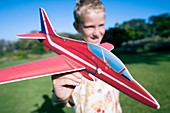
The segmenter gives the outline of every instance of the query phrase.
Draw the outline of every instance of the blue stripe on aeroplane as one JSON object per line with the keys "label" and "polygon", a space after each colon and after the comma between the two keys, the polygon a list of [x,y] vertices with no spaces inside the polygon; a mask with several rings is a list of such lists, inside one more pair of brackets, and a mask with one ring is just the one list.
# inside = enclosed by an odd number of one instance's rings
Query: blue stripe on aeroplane
{"label": "blue stripe on aeroplane", "polygon": [[41,28],[41,32],[46,34],[46,32],[44,22],[43,20],[41,8],[39,9],[40,11],[40,20]]}

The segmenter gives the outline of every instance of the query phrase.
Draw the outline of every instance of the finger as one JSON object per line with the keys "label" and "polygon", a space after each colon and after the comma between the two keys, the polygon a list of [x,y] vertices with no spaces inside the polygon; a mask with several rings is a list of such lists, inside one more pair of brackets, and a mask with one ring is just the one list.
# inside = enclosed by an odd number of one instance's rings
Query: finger
{"label": "finger", "polygon": [[65,79],[69,79],[78,83],[81,83],[82,79],[82,75],[78,72],[74,73],[73,73],[65,76]]}
{"label": "finger", "polygon": [[72,74],[79,79],[82,79],[82,74],[79,72],[76,72],[72,73]]}
{"label": "finger", "polygon": [[54,79],[53,81],[54,86],[58,87],[56,86],[63,87],[72,86],[76,86],[80,85],[80,82],[77,82],[73,80],[69,79],[62,79],[58,80],[55,81]]}
{"label": "finger", "polygon": [[68,79],[76,82],[79,83],[81,82],[82,75],[79,73],[73,73],[65,75],[64,75],[60,77],[57,78],[57,77],[52,80],[59,82],[57,81],[63,80],[67,80]]}
{"label": "finger", "polygon": [[81,79],[77,79],[75,76],[71,75],[71,76],[65,79],[63,79],[61,80],[62,84],[67,85],[71,85],[76,86],[80,85],[81,81]]}
{"label": "finger", "polygon": [[52,75],[52,80],[55,79],[62,78],[60,79],[64,78],[68,78],[66,77],[70,78],[70,75],[73,75],[79,79],[83,78],[82,77],[82,74],[78,72],[76,72],[72,73],[60,74]]}

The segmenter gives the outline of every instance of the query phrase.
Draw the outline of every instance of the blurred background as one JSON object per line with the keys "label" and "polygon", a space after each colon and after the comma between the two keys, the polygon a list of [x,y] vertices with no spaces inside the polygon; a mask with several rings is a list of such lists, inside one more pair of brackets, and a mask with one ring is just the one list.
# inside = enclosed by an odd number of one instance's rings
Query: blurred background
{"label": "blurred background", "polygon": [[[118,56],[125,64],[134,78],[140,83],[157,99],[161,106],[162,107],[158,110],[153,109],[141,104],[121,93],[120,98],[122,108],[124,113],[168,113],[170,106],[170,91],[168,91],[170,79],[169,73],[170,73],[169,67],[170,63],[170,17],[170,0],[101,0],[105,6],[106,10],[106,33],[102,41],[111,43],[116,47],[112,52]],[[0,68],[4,68],[10,66],[35,60],[57,55],[50,51],[46,52],[40,42],[36,40],[19,40],[15,35],[25,33],[36,32],[40,30],[39,13],[39,8],[41,7],[45,9],[53,26],[58,33],[63,36],[79,40],[81,37],[73,27],[73,11],[76,1],[77,0],[5,0],[1,0],[0,5]],[[28,113],[32,112],[37,113],[71,113],[74,109],[66,107],[62,109],[52,107],[51,102],[51,93],[52,87],[50,77],[45,77],[36,79],[1,85],[0,86],[0,113],[10,113],[8,112],[18,113],[23,112]]]}

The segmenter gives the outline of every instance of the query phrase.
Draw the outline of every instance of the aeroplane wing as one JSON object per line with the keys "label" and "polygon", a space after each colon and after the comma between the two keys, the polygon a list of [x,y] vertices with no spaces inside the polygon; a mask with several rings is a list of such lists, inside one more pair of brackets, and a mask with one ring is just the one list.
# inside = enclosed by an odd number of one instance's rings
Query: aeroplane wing
{"label": "aeroplane wing", "polygon": [[17,35],[18,38],[23,39],[45,39],[45,34],[44,34],[40,32],[37,32],[35,33],[23,34]]}
{"label": "aeroplane wing", "polygon": [[66,73],[71,72],[80,71],[85,69],[85,67],[84,67],[78,63],[74,61],[66,56],[62,55],[58,56],[56,56],[35,61],[10,67],[8,68],[0,69],[0,84],[2,84],[19,81],[29,79],[41,77],[53,75],[58,74]]}
{"label": "aeroplane wing", "polygon": [[112,44],[111,44],[107,42],[101,44],[98,46],[100,46],[110,51],[115,48],[114,47]]}

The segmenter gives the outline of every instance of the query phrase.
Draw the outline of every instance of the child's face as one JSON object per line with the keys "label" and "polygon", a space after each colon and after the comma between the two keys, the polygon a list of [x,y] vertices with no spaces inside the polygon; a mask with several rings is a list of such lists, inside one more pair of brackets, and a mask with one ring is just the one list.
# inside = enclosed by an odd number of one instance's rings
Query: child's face
{"label": "child's face", "polygon": [[96,44],[100,44],[101,41],[105,33],[105,13],[103,12],[96,13],[95,11],[91,11],[91,12],[86,14],[82,14],[81,19],[81,23],[78,25],[77,30],[80,34],[81,32],[81,34],[83,38],[86,42],[90,42]]}

